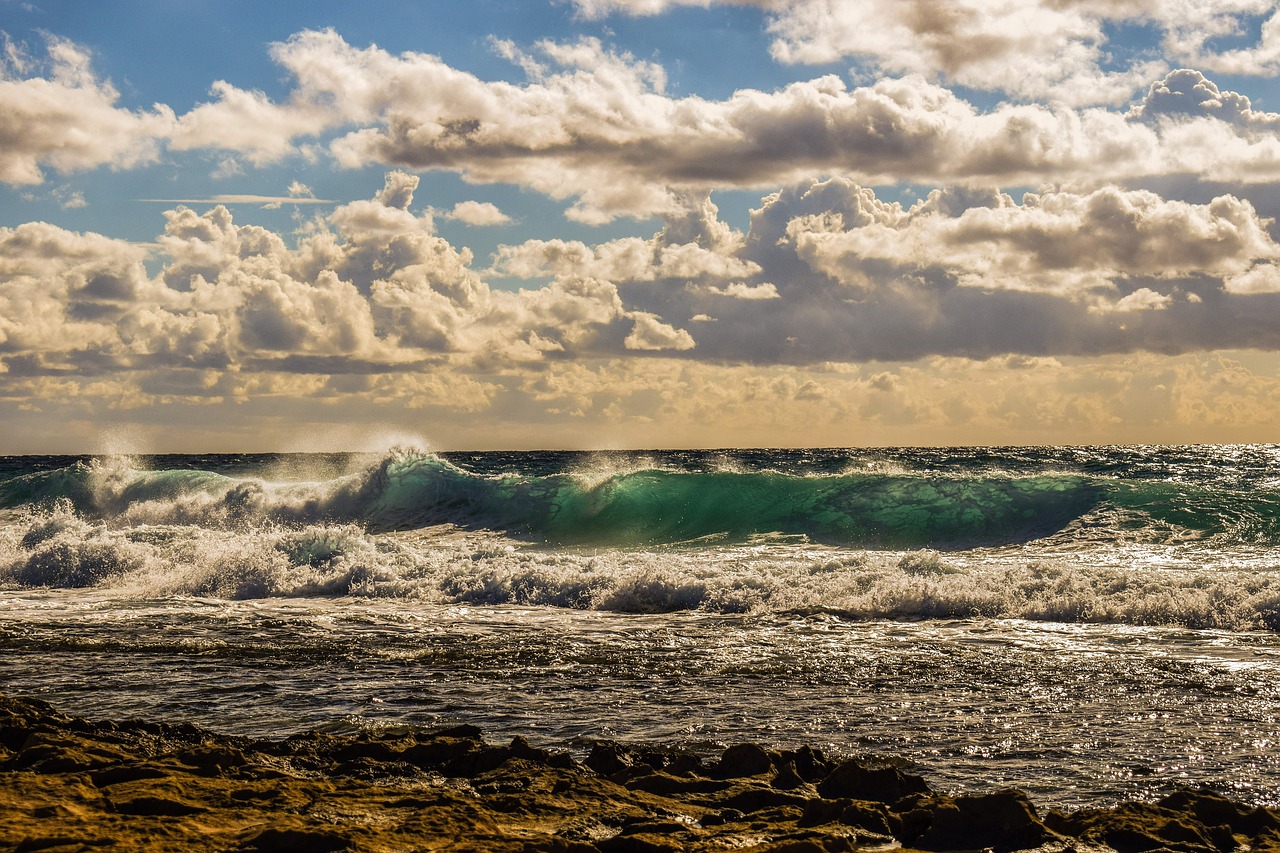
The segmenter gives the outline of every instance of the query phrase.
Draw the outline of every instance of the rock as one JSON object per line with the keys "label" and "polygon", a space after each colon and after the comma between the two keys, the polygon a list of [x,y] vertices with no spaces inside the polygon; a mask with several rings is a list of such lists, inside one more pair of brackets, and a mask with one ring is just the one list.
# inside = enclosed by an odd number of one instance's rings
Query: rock
{"label": "rock", "polygon": [[822,752],[808,746],[804,746],[794,751],[785,751],[781,754],[783,759],[790,762],[799,776],[807,782],[817,782],[825,778],[830,774],[834,767],[824,756]]}
{"label": "rock", "polygon": [[120,814],[139,816],[156,816],[177,817],[208,812],[207,808],[179,800],[156,796],[148,796],[144,795],[125,800],[112,802],[115,811]]}
{"label": "rock", "polygon": [[[1089,842],[1103,844],[1123,853],[1141,853],[1145,851],[1168,850],[1183,853],[1219,853],[1221,838],[1215,841],[1205,826],[1191,816],[1154,804],[1126,803],[1111,809],[1085,809],[1070,815],[1049,815],[1045,823],[1053,831]],[[1234,849],[1234,840],[1227,849]]]}
{"label": "rock", "polygon": [[238,850],[248,853],[330,853],[352,849],[354,845],[352,841],[332,831],[320,831],[289,829],[266,828],[247,839]]}
{"label": "rock", "polygon": [[1180,790],[1156,802],[1162,808],[1188,815],[1207,827],[1226,825],[1232,832],[1252,837],[1267,830],[1280,830],[1280,815],[1259,807],[1251,808],[1246,807],[1210,790]]}
{"label": "rock", "polygon": [[660,835],[618,835],[613,837],[596,842],[596,848],[603,853],[677,853],[683,849],[681,845],[672,840]]}
{"label": "rock", "polygon": [[930,790],[922,777],[902,772],[893,767],[871,767],[853,758],[837,766],[817,787],[818,795],[830,799],[845,798],[892,804],[911,794],[925,794]]}
{"label": "rock", "polygon": [[634,776],[623,783],[628,789],[642,791],[663,796],[712,793],[724,790],[728,786],[727,782],[703,778],[676,777],[661,771]]}
{"label": "rock", "polygon": [[793,790],[807,784],[806,780],[800,776],[792,760],[784,760],[776,773],[770,782],[772,787],[782,790]]}
{"label": "rock", "polygon": [[731,746],[725,750],[714,770],[715,775],[724,778],[743,778],[769,773],[773,768],[773,763],[769,753],[756,744],[747,743]]}
{"label": "rock", "polygon": [[199,775],[214,776],[225,775],[248,764],[248,760],[242,750],[229,745],[213,743],[197,746],[177,752],[174,756],[181,762],[189,766]]}
{"label": "rock", "polygon": [[1034,808],[1022,792],[1008,790],[984,795],[947,797],[937,796],[917,799],[915,808],[902,815],[902,829],[899,837],[904,845],[930,851],[945,851],[989,848],[996,851],[1022,850],[1037,847],[1050,840],[1051,834],[1037,816]]}
{"label": "rock", "polygon": [[165,778],[168,774],[160,768],[143,765],[120,765],[92,772],[89,774],[91,782],[97,787],[102,788],[124,783],[152,779]]}
{"label": "rock", "polygon": [[615,743],[605,742],[595,742],[584,764],[602,776],[610,777],[630,770],[634,765],[633,759],[629,751]]}
{"label": "rock", "polygon": [[807,798],[790,793],[769,788],[752,787],[741,791],[721,801],[722,806],[748,813],[758,812],[765,809],[789,806],[804,809],[811,801]]}

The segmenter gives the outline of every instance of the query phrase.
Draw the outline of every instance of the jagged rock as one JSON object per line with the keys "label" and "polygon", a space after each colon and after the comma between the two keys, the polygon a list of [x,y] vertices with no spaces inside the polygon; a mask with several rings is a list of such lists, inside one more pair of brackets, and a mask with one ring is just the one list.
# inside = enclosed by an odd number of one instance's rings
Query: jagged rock
{"label": "jagged rock", "polygon": [[283,851],[462,849],[480,852],[587,853],[594,851],[748,850],[833,853],[897,841],[918,850],[1029,849],[1065,835],[1056,845],[1105,846],[1124,852],[1223,853],[1246,847],[1257,853],[1280,853],[1280,813],[1243,805],[1210,791],[1178,791],[1157,802],[1047,815],[1042,823],[1026,797],[1017,792],[952,797],[931,793],[922,778],[889,766],[849,760],[834,767],[817,751],[804,748],[775,753],[750,743],[729,748],[707,768],[697,756],[662,747],[596,743],[582,765],[567,752],[544,749],[517,737],[502,745],[489,744],[471,727],[429,731],[400,727],[342,736],[313,732],[274,742],[222,736],[193,727],[133,721],[110,723],[71,718],[42,704],[0,699],[0,851],[111,848],[140,853],[165,853],[177,849]]}
{"label": "jagged rock", "polygon": [[1146,851],[1167,850],[1183,853],[1219,853],[1224,843],[1229,851],[1236,845],[1228,832],[1225,838],[1220,835],[1215,839],[1208,829],[1193,817],[1156,804],[1126,803],[1111,809],[1085,809],[1066,816],[1054,814],[1046,817],[1046,825],[1053,831],[1089,842],[1103,844],[1122,853],[1142,853]]}
{"label": "jagged rock", "polygon": [[238,849],[247,853],[296,853],[296,851],[308,851],[308,853],[336,853],[340,851],[352,849],[354,845],[351,840],[331,831],[308,831],[293,829],[266,828],[258,832],[243,843]]}
{"label": "jagged rock", "polygon": [[725,750],[714,769],[715,775],[724,778],[743,778],[769,773],[773,768],[773,762],[769,753],[756,744],[747,743],[731,746]]}
{"label": "jagged rock", "polygon": [[1007,790],[989,794],[969,796],[932,796],[915,798],[913,807],[902,815],[899,838],[905,845],[932,851],[991,848],[996,851],[1022,850],[1037,847],[1046,842],[1051,836],[1025,795],[1017,791]]}
{"label": "jagged rock", "polygon": [[615,743],[605,742],[595,742],[592,747],[591,751],[583,763],[602,776],[611,776],[630,770],[634,765],[633,759],[629,751]]}
{"label": "jagged rock", "polygon": [[781,758],[785,761],[790,762],[798,776],[807,782],[817,782],[827,777],[832,771],[835,765],[828,761],[820,750],[814,749],[808,746],[804,746],[797,750],[781,752]]}
{"label": "jagged rock", "polygon": [[120,814],[139,816],[161,816],[174,817],[205,813],[209,810],[202,806],[176,799],[144,795],[125,800],[112,802],[115,811]]}
{"label": "jagged rock", "polygon": [[1248,808],[1213,791],[1202,789],[1198,790],[1183,790],[1167,796],[1156,802],[1160,807],[1185,814],[1210,827],[1224,825],[1230,828],[1231,832],[1253,837],[1267,830],[1280,830],[1280,816],[1261,808]]}
{"label": "jagged rock", "polygon": [[782,790],[794,790],[806,785],[807,781],[800,776],[792,760],[784,759],[779,762],[777,771],[769,783],[772,787]]}
{"label": "jagged rock", "polygon": [[894,803],[911,794],[929,793],[929,788],[922,777],[902,772],[893,767],[872,767],[854,758],[840,764],[824,779],[818,783],[817,790],[822,797],[830,799],[845,798],[885,803]]}

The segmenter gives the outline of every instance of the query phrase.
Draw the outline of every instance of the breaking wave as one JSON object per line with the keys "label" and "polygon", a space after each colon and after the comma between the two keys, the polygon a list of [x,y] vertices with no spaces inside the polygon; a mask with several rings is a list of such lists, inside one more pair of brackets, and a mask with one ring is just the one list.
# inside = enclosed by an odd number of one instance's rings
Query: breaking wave
{"label": "breaking wave", "polygon": [[813,541],[873,548],[959,548],[1025,542],[1059,532],[1104,505],[1129,515],[1115,530],[1093,530],[1093,536],[1129,535],[1134,527],[1177,529],[1192,535],[1222,535],[1253,542],[1276,542],[1280,519],[1280,492],[1250,496],[1165,483],[1112,480],[1073,474],[938,476],[868,472],[810,476],[774,472],[629,470],[591,478],[570,473],[481,475],[424,452],[393,452],[363,471],[318,482],[277,482],[191,469],[139,470],[122,461],[85,463],[16,477],[0,483],[0,507],[12,508],[67,500],[84,517],[130,524],[183,523],[223,528],[262,523],[349,523],[374,531],[407,530],[447,524],[494,531],[548,545],[645,546],[713,540],[738,541],[757,534],[798,535]]}
{"label": "breaking wave", "polygon": [[1098,541],[1147,537],[1208,537],[1260,544],[1280,542],[1280,491],[1243,492],[1158,481],[1134,481],[1064,473],[925,476],[901,472],[860,472],[815,476],[765,471],[681,471],[656,467],[597,474],[477,474],[428,453],[396,450],[359,472],[315,482],[279,482],[192,469],[139,470],[125,460],[97,461],[14,477],[0,483],[0,507],[12,508],[68,501],[83,517],[125,524],[193,524],[222,529],[265,523],[301,524],[318,523],[356,524],[372,531],[410,530],[448,524],[474,530],[492,530],[527,541],[552,545],[638,547],[707,541],[740,541],[760,533],[802,536],[810,541],[870,548],[964,548],[1028,542],[1071,529],[1081,532],[1083,519],[1095,519],[1086,535]]}
{"label": "breaking wave", "polygon": [[752,470],[672,470],[647,460],[634,467],[584,472],[478,474],[431,454],[397,450],[350,473],[311,481],[283,480],[183,468],[147,470],[125,459],[88,461],[0,480],[0,587],[103,588],[140,597],[176,595],[231,599],[354,595],[421,600],[437,604],[547,606],[640,613],[700,610],[722,613],[789,613],[855,619],[1011,618],[1054,621],[1181,625],[1236,630],[1280,630],[1280,570],[1271,556],[1280,537],[1280,493],[1262,488],[1239,490],[1160,480],[1128,480],[1068,473],[928,475],[895,469],[809,475]]}

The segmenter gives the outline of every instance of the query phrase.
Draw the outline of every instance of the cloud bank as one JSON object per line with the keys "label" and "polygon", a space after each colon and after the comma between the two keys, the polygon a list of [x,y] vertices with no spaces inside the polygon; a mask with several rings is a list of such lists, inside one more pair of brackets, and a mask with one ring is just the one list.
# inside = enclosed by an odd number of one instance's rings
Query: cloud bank
{"label": "cloud bank", "polygon": [[[1210,423],[1218,436],[1254,438],[1279,425],[1280,237],[1273,189],[1280,180],[1280,117],[1213,76],[1272,76],[1280,70],[1275,3],[1237,0],[1195,8],[1178,0],[988,0],[837,3],[826,0],[574,0],[580,21],[736,5],[759,20],[791,82],[714,97],[673,93],[661,57],[638,57],[589,35],[524,45],[490,42],[512,69],[511,80],[486,79],[429,53],[355,45],[333,30],[304,30],[268,48],[282,79],[274,95],[232,80],[215,80],[192,109],[129,108],[83,47],[51,35],[39,59],[8,43],[0,84],[0,150],[0,183],[40,191],[69,212],[90,207],[74,175],[169,168],[188,157],[218,181],[274,175],[276,192],[173,192],[160,232],[142,243],[42,220],[0,226],[0,420],[38,446],[38,415],[59,411],[74,426],[103,418],[194,425],[212,405],[243,435],[282,435],[295,424],[434,418],[462,442],[503,444],[584,423],[622,443],[709,444],[708,424],[735,423],[732,443],[772,443],[798,429],[794,443],[954,440],[956,434],[1055,439],[1162,440]],[[555,201],[570,223],[531,223],[511,188]],[[467,196],[423,200],[422,174],[457,175]],[[314,178],[376,176],[353,202]],[[1125,28],[1146,31],[1156,48],[1118,51]],[[288,206],[291,221],[268,229],[247,217]],[[848,63],[850,74],[809,73],[807,65]],[[489,241],[478,258],[457,235]]]}

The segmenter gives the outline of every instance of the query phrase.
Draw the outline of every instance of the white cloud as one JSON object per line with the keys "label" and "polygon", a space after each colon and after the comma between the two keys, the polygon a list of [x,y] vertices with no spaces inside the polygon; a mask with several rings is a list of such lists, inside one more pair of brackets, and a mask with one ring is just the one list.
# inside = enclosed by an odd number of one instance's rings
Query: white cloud
{"label": "white cloud", "polygon": [[249,194],[219,194],[204,198],[145,198],[137,200],[146,203],[177,204],[192,204],[235,205],[240,204],[276,207],[287,205],[333,204],[333,200],[291,195],[283,196],[272,196]]}
{"label": "white cloud", "polygon": [[769,300],[781,298],[776,286],[771,283],[763,283],[751,286],[741,282],[735,282],[723,287],[709,286],[708,292],[718,296],[751,301],[756,300]]}
{"label": "white cloud", "polygon": [[1258,260],[1276,257],[1280,250],[1267,231],[1270,222],[1261,218],[1249,202],[1225,195],[1204,206],[1167,200],[1149,192],[1104,188],[1088,194],[1053,192],[1026,195],[1019,206],[1006,196],[994,196],[989,206],[972,206],[950,215],[940,193],[909,210],[878,205],[873,215],[832,227],[826,219],[816,227],[813,218],[795,217],[786,229],[799,254],[817,269],[862,289],[877,284],[867,267],[886,261],[905,269],[943,268],[960,284],[974,287],[1042,291],[1069,294],[1108,286],[1119,277],[1144,276],[1167,279],[1199,275],[1227,276],[1240,273]]}
{"label": "white cloud", "polygon": [[[981,90],[1004,92],[1021,98],[1050,99],[1078,105],[1105,103],[1120,104],[1165,67],[1165,60],[1123,55],[1124,45],[1111,42],[1109,28],[1123,25],[1150,26],[1160,33],[1168,59],[1213,72],[1237,75],[1266,75],[1280,70],[1280,11],[1273,0],[1222,0],[1210,4],[1185,0],[1028,0],[863,0],[857,3],[834,0],[573,0],[584,17],[601,18],[611,14],[655,15],[677,6],[710,7],[713,3],[759,7],[767,13],[774,57],[784,62],[824,64],[847,58],[864,61],[879,73],[922,75]],[[1257,43],[1250,46],[1220,50],[1213,47],[1214,39],[1239,38],[1259,15],[1264,17]]]}
{"label": "white cloud", "polygon": [[[835,75],[799,82],[771,92],[740,90],[724,100],[668,96],[662,69],[588,39],[568,44],[540,43],[533,55],[499,44],[531,77],[525,85],[484,81],[426,54],[351,47],[333,31],[307,31],[271,48],[272,56],[293,77],[293,88],[281,102],[219,82],[213,99],[174,121],[164,109],[148,116],[113,110],[109,114],[136,131],[124,148],[89,149],[87,133],[52,132],[57,122],[33,122],[51,133],[44,143],[25,130],[0,160],[0,181],[38,181],[40,161],[61,169],[107,162],[122,166],[155,154],[155,145],[172,131],[170,149],[219,149],[259,164],[326,148],[342,166],[401,165],[416,170],[450,170],[475,183],[513,183],[571,203],[568,216],[586,223],[603,223],[619,216],[674,218],[713,188],[777,188],[816,175],[841,175],[868,184],[912,182],[968,186],[1038,184],[1047,176],[1080,189],[1174,175],[1253,184],[1280,181],[1280,116],[1252,109],[1247,98],[1221,90],[1195,72],[1177,71],[1163,77],[1132,112],[1051,104],[1001,104],[984,111],[922,76],[887,78],[851,89]],[[115,95],[94,82],[73,48],[63,44],[60,77],[0,83],[0,99],[4,86],[64,90],[110,101]],[[497,222],[494,210],[464,205],[454,215]],[[1064,14],[1096,14],[1100,4],[1053,4]]]}
{"label": "white cloud", "polygon": [[457,203],[445,217],[449,219],[478,227],[505,225],[511,223],[512,219],[492,203],[469,200]]}
{"label": "white cloud", "polygon": [[65,173],[98,167],[127,168],[155,160],[158,155],[158,141],[165,137],[174,123],[173,111],[158,104],[150,112],[125,110],[116,106],[120,93],[108,82],[100,80],[93,73],[88,52],[73,43],[52,36],[48,38],[48,77],[26,77],[34,63],[21,61],[10,43],[7,59],[0,67],[0,150],[0,182],[12,184],[36,184],[44,180],[43,167]]}
{"label": "white cloud", "polygon": [[625,347],[630,350],[656,351],[665,350],[689,350],[695,348],[695,341],[687,331],[677,329],[662,321],[657,315],[641,312],[632,315],[634,325],[632,330],[625,340]]}

